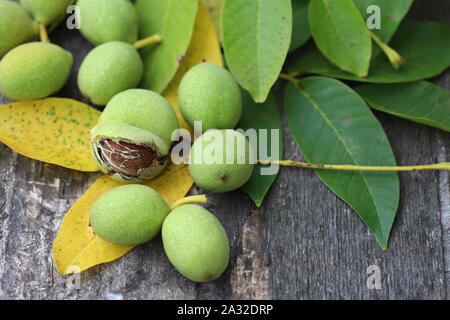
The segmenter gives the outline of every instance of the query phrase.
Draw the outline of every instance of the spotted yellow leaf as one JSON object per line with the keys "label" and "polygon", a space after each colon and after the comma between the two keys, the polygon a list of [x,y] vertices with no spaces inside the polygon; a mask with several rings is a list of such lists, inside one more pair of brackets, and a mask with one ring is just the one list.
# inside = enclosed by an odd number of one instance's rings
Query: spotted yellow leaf
{"label": "spotted yellow leaf", "polygon": [[97,122],[100,112],[85,104],[71,99],[53,98],[48,98],[41,100],[25,101],[6,104],[0,106],[0,141],[19,153],[30,158],[76,170],[91,172],[98,171],[98,167],[92,158],[89,145],[89,131]]}

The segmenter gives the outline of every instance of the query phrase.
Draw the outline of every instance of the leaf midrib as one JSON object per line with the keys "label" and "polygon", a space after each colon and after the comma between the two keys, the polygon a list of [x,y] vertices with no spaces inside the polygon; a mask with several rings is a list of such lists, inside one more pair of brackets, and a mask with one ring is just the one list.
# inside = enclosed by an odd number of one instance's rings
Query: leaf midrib
{"label": "leaf midrib", "polygon": [[346,49],[344,50],[349,53],[353,60],[354,63],[357,59],[353,59],[355,58],[352,52],[346,45],[345,37],[340,33],[340,29],[337,23],[334,19],[334,13],[333,15],[328,5],[328,0],[322,0],[324,4],[325,9],[326,9],[329,16],[330,21],[332,22],[335,27],[336,34],[337,34],[344,45],[342,46]]}
{"label": "leaf midrib", "polygon": [[[326,115],[321,109],[320,107],[312,98],[306,91],[297,86],[299,90],[310,102],[317,111],[321,114],[324,119],[329,125],[343,145],[345,149],[351,157],[353,159],[355,159],[352,153],[345,142],[342,138],[337,129]],[[372,192],[366,179],[358,170],[354,172],[361,176],[371,197],[371,199],[377,213],[377,219],[380,229],[382,238],[385,239],[385,234],[384,229],[379,218],[380,214]],[[356,165],[357,163],[353,160]]]}
{"label": "leaf midrib", "polygon": [[256,70],[257,80],[258,86],[257,84],[258,90],[258,98],[259,96],[261,91],[260,70],[260,41],[260,33],[261,13],[261,1],[263,0],[258,0],[257,3],[256,25]]}

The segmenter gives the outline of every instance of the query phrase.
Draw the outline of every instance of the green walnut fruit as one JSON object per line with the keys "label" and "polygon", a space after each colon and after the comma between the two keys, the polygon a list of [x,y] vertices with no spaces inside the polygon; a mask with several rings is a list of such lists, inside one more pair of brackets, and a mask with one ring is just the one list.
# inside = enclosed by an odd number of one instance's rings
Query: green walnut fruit
{"label": "green walnut fruit", "polygon": [[181,112],[185,120],[193,127],[195,121],[201,121],[203,131],[214,128],[219,129],[231,129],[235,127],[241,118],[242,110],[242,96],[238,85],[230,73],[222,67],[209,63],[202,63],[189,70],[182,79],[179,90],[178,97]]}
{"label": "green walnut fruit", "polygon": [[229,261],[230,253],[230,249],[229,240],[226,232],[217,218],[207,210],[200,206],[191,204],[179,207],[173,210],[164,221],[162,229],[162,238],[165,251],[169,260],[176,269],[185,277],[193,281],[200,282],[204,282],[211,281],[219,277],[226,269]]}
{"label": "green walnut fruit", "polygon": [[133,246],[147,242],[154,238],[160,231],[164,220],[170,211],[170,208],[160,194],[151,188],[143,185],[125,185],[111,190],[102,195],[94,204],[90,213],[90,223],[95,234],[105,241],[118,245]]}
{"label": "green walnut fruit", "polygon": [[112,178],[121,181],[131,181],[142,182],[155,177],[163,171],[167,163],[171,142],[171,135],[178,127],[177,118],[169,103],[159,94],[152,91],[141,89],[131,89],[120,93],[113,97],[105,108],[96,127],[91,130],[92,152],[101,170]]}
{"label": "green walnut fruit", "polygon": [[58,20],[63,16],[65,16],[67,8],[74,0],[20,0],[20,5],[24,8],[33,16],[34,20],[42,24],[47,25],[52,23]]}
{"label": "green walnut fruit", "polygon": [[108,42],[93,49],[86,57],[81,65],[78,75],[78,85],[82,94],[90,100],[94,104],[103,106],[107,104],[112,97],[119,93],[128,89],[135,88],[139,83],[143,73],[143,64],[140,56],[135,48],[130,44],[123,42]]}
{"label": "green walnut fruit", "polygon": [[178,128],[178,121],[174,111],[168,101],[159,94],[153,91],[142,89],[129,89],[114,96],[107,105],[100,118],[100,122],[115,121],[119,121],[128,123],[147,130],[157,135],[170,146],[172,133]]}
{"label": "green walnut fruit", "polygon": [[229,129],[225,130],[217,130],[213,129],[206,132],[196,140],[191,149],[189,160],[189,171],[195,183],[203,189],[215,192],[228,192],[239,188],[245,184],[251,177],[254,167],[255,161],[253,151],[246,137],[237,131]]}
{"label": "green walnut fruit", "polygon": [[0,62],[0,93],[12,100],[26,100],[43,98],[51,95],[59,91],[66,83],[70,73],[73,63],[73,57],[71,53],[56,45],[42,42],[34,42],[21,45],[8,52]]}
{"label": "green walnut fruit", "polygon": [[33,21],[29,14],[20,6],[16,3],[11,1],[0,0],[0,59],[9,51],[17,46],[34,38],[38,33],[38,27],[37,23]]}
{"label": "green walnut fruit", "polygon": [[136,11],[132,3],[128,0],[78,0],[77,4],[80,10],[81,32],[92,44],[96,45],[112,41],[121,41],[131,43],[136,41],[138,37],[138,20]]}

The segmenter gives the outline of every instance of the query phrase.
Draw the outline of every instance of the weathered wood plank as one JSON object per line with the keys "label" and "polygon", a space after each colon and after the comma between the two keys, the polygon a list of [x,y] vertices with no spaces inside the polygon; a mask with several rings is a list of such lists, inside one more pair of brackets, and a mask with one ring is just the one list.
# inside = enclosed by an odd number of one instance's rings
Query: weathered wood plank
{"label": "weathered wood plank", "polygon": [[[322,184],[312,171],[283,167],[281,174],[262,207],[257,210],[245,194],[238,191],[223,195],[209,194],[211,201],[208,206],[224,224],[232,243],[231,265],[225,275],[215,282],[204,284],[195,284],[181,277],[170,265],[163,252],[160,238],[137,248],[118,261],[93,268],[80,275],[81,284],[78,289],[68,288],[66,283],[78,278],[60,276],[55,270],[51,256],[51,245],[64,214],[99,174],[80,173],[31,160],[19,155],[0,143],[0,299],[218,299],[231,298],[330,299],[400,299],[409,298],[442,299],[449,298],[450,286],[450,197],[448,172],[418,172],[401,174],[401,203],[388,250],[383,252],[354,212]],[[428,163],[450,159],[450,134],[383,114],[376,113],[386,130],[400,164]],[[76,64],[68,84],[58,95],[82,100],[76,84],[76,72],[83,58],[92,47],[76,32],[60,27],[50,38],[75,54]],[[450,22],[450,2],[443,0],[417,0],[410,18]],[[382,285],[380,290],[369,290],[366,285],[367,269],[369,265],[378,265],[381,269]],[[286,129],[286,158],[301,160],[297,147]],[[450,71],[435,81],[450,89]],[[277,86],[277,95],[282,96],[282,86]],[[0,97],[0,104],[7,101]],[[193,193],[201,192],[194,188]]]}
{"label": "weathered wood plank", "polygon": [[[278,181],[280,188],[276,188],[266,203],[267,207],[267,247],[272,264],[290,266],[289,272],[277,267],[271,269],[271,291],[274,298],[353,299],[386,298],[397,299],[401,298],[446,299],[447,292],[443,251],[449,248],[448,229],[448,173],[425,173],[421,172],[401,174],[401,203],[388,250],[382,251],[354,213],[319,182],[318,178],[311,172],[299,172],[294,169],[284,169]],[[448,134],[386,115],[376,113],[386,130],[400,164],[427,163],[449,159],[447,148],[450,138]],[[411,18],[450,22],[450,5],[441,1],[416,1]],[[379,265],[382,275],[382,290],[369,290],[366,285],[367,276],[366,269],[371,265]],[[292,139],[288,136],[286,157],[301,160]],[[449,88],[448,73],[437,79],[437,83]],[[446,229],[441,227],[441,221],[447,224]]]}

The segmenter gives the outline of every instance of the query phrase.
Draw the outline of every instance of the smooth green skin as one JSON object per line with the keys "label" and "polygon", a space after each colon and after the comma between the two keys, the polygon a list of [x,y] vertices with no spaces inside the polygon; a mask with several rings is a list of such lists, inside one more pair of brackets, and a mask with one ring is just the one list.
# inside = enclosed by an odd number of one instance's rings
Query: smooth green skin
{"label": "smooth green skin", "polygon": [[[169,151],[169,145],[153,133],[144,129],[122,122],[117,122],[109,121],[97,124],[91,131],[91,139],[93,156],[100,169],[111,178],[118,181],[128,181],[143,182],[159,175],[164,169],[167,163],[167,155]],[[97,143],[100,140],[106,138],[114,140],[127,141],[139,145],[143,145],[152,146],[152,148],[156,153],[158,159],[164,159],[164,161],[159,161],[155,159],[152,166],[142,171],[139,177],[134,179],[116,172],[106,164],[101,161],[101,158],[98,152]]]}
{"label": "smooth green skin", "polygon": [[24,8],[33,16],[34,20],[40,23],[47,25],[52,23],[58,20],[62,16],[66,14],[67,7],[72,3],[72,0],[20,0],[20,5]]}
{"label": "smooth green skin", "polygon": [[143,185],[125,185],[111,190],[102,195],[94,204],[91,210],[90,221],[92,227],[96,235],[106,241],[117,245],[132,246],[141,244],[149,241],[155,237],[160,231],[164,220],[170,211],[170,208],[160,194],[151,188]]}
{"label": "smooth green skin", "polygon": [[78,0],[76,4],[80,7],[81,32],[87,40],[96,45],[112,41],[121,41],[131,43],[135,42],[138,38],[138,19],[137,14],[133,5],[129,0]]}
{"label": "smooth green skin", "polygon": [[38,33],[38,27],[37,23],[33,21],[29,14],[21,7],[17,3],[9,1],[0,0],[0,59],[8,52],[12,49],[21,44],[34,38]]}
{"label": "smooth green skin", "polygon": [[100,122],[118,121],[127,123],[132,125],[149,131],[159,136],[167,145],[171,145],[171,136],[174,130],[178,129],[178,120],[171,106],[167,100],[159,94],[150,90],[140,89],[129,89],[114,96],[108,103],[100,117]]}
{"label": "smooth green skin", "polygon": [[[242,134],[233,130],[215,130],[213,129],[206,132],[196,140],[191,149],[189,161],[189,171],[195,183],[203,189],[215,192],[228,192],[239,188],[245,184],[251,177],[254,167],[254,157],[253,152],[246,137]],[[219,163],[211,163],[212,161],[207,159],[212,153],[222,155],[222,161]],[[234,151],[234,159],[230,163],[226,164],[226,156],[232,154]],[[238,156],[238,146],[244,145],[245,153]]]}
{"label": "smooth green skin", "polygon": [[81,65],[78,75],[78,85],[83,95],[90,99],[94,104],[102,106],[106,105],[113,96],[128,89],[135,88],[139,83],[143,73],[143,64],[140,56],[133,46],[124,42],[108,42],[93,49],[86,57]]}
{"label": "smooth green skin", "polygon": [[211,213],[202,207],[197,205],[189,204],[177,208],[171,212],[164,222],[162,229],[162,238],[165,251],[169,260],[176,269],[185,277],[196,282],[204,282],[211,281],[219,277],[227,268],[230,256],[230,249],[229,240],[226,232],[218,219]]}
{"label": "smooth green skin", "polygon": [[71,53],[56,45],[48,43],[38,42],[34,42],[21,45],[10,51],[0,62],[0,91],[3,95],[12,100],[26,100],[43,98],[51,95],[59,91],[66,83],[70,73],[73,63],[73,57]]}
{"label": "smooth green skin", "polygon": [[231,129],[235,127],[241,118],[242,112],[242,99],[240,90],[238,85],[231,74],[225,69],[212,63],[202,63],[189,70],[183,78],[181,82],[178,94],[178,98],[180,109],[185,120],[193,127],[195,121],[202,121],[202,126],[203,132],[209,129]]}

